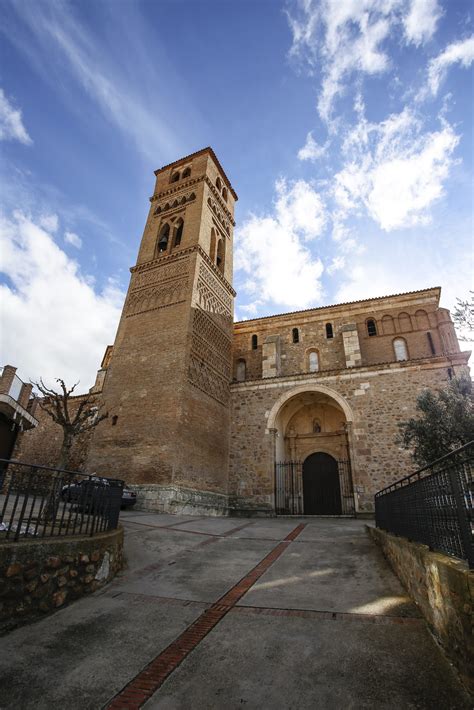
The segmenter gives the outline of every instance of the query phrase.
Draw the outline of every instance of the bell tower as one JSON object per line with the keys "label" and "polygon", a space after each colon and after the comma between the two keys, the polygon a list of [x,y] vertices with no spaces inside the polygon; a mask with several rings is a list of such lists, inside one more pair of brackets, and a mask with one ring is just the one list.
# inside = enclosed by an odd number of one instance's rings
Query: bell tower
{"label": "bell tower", "polygon": [[185,503],[191,509],[221,512],[226,506],[230,427],[229,388],[231,379],[233,318],[232,257],[235,193],[212,149],[206,148],[155,171],[156,182],[136,264],[131,269],[131,280],[101,394],[110,417],[95,430],[89,453],[88,469],[123,478],[130,484],[137,484],[140,500],[145,507],[161,510],[182,510]]}

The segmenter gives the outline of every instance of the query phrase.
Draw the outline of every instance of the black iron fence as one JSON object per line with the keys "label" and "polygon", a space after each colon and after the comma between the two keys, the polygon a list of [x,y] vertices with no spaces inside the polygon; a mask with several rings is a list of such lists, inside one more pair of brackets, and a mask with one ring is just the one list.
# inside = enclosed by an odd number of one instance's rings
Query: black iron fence
{"label": "black iron fence", "polygon": [[37,539],[63,536],[92,535],[109,530],[115,529],[118,525],[124,482],[120,480],[89,475],[83,473],[0,459],[0,468],[4,476],[3,489],[0,489],[0,542],[5,539],[13,542],[27,538]]}
{"label": "black iron fence", "polygon": [[354,497],[350,464],[350,460],[337,460],[337,466],[338,486],[335,487],[334,494],[338,501],[327,501],[333,504],[325,508],[325,501],[322,500],[319,506],[317,500],[311,500],[312,496],[318,497],[318,490],[313,487],[309,490],[305,490],[305,483],[303,473],[303,461],[292,461],[276,462],[275,467],[275,511],[277,515],[298,515],[315,514],[313,510],[318,509],[318,514],[355,515]]}
{"label": "black iron fence", "polygon": [[378,492],[375,497],[375,514],[377,527],[415,541],[428,545],[431,549],[445,553],[467,561],[470,568],[474,568],[474,486],[473,481],[474,441],[464,446]]}

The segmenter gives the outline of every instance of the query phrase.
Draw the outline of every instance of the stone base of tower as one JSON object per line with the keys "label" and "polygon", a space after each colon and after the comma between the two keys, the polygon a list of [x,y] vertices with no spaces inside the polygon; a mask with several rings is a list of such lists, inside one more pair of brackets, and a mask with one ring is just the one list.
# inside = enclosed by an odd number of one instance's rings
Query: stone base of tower
{"label": "stone base of tower", "polygon": [[203,491],[171,484],[166,485],[152,484],[127,484],[128,487],[137,493],[137,502],[134,509],[184,515],[228,516],[228,495],[207,491]]}

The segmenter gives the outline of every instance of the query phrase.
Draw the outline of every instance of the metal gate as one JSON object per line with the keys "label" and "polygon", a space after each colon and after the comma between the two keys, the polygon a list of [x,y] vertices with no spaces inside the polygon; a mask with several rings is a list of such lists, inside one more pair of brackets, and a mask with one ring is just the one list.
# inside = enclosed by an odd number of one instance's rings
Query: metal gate
{"label": "metal gate", "polygon": [[[287,461],[275,463],[275,510],[277,515],[304,515],[303,462],[299,461]],[[337,460],[341,497],[341,515],[355,515],[355,510],[350,460]]]}

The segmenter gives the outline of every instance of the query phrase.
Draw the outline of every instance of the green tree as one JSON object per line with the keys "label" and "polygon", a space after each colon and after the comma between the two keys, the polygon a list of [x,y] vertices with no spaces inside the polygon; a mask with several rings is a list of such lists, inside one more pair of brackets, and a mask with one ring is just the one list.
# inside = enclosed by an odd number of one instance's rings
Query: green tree
{"label": "green tree", "polygon": [[401,435],[400,442],[404,448],[411,450],[413,459],[421,468],[444,455],[474,440],[474,400],[472,382],[468,375],[462,375],[452,379],[446,388],[438,391],[426,390],[419,395],[416,408],[420,416],[400,424]]}

